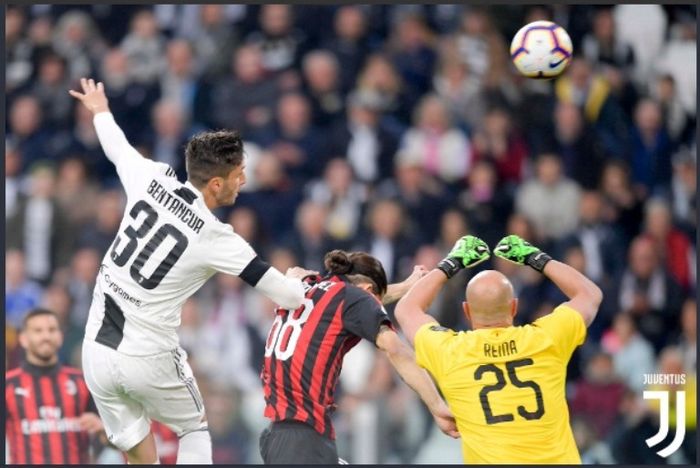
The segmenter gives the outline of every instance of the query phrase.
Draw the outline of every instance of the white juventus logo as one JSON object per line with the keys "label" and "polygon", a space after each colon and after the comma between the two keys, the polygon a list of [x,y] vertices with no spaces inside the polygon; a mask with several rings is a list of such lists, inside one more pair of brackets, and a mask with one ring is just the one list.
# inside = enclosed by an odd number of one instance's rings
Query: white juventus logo
{"label": "white juventus logo", "polygon": [[[669,391],[643,391],[643,398],[659,400],[660,406],[660,424],[659,431],[653,436],[647,439],[646,442],[649,447],[653,447],[659,444],[667,437],[669,430],[669,410],[670,406],[669,397]],[[658,455],[665,458],[677,451],[680,447],[685,437],[685,391],[676,391],[676,432],[673,441],[665,448],[657,452]]]}

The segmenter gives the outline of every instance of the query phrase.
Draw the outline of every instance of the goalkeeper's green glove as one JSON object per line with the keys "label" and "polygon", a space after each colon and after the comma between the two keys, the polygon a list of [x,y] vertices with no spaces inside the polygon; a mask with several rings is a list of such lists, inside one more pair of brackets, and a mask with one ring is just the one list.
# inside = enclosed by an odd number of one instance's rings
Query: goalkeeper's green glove
{"label": "goalkeeper's green glove", "polygon": [[463,268],[470,268],[486,260],[490,257],[490,251],[488,245],[482,240],[475,236],[467,235],[459,239],[449,253],[448,256],[438,263],[437,267],[450,279]]}
{"label": "goalkeeper's green glove", "polygon": [[516,235],[510,235],[503,238],[494,249],[494,254],[498,257],[519,265],[527,265],[540,272],[542,272],[545,266],[553,258],[546,253],[535,247],[528,242]]}

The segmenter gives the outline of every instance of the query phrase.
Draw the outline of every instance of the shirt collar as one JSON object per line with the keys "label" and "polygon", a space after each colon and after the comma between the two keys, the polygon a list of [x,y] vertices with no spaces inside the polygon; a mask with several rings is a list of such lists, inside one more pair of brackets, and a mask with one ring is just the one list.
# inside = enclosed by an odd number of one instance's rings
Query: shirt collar
{"label": "shirt collar", "polygon": [[46,366],[41,366],[29,363],[27,360],[23,360],[21,364],[22,369],[31,374],[36,376],[40,376],[55,375],[61,367],[60,361],[52,365]]}

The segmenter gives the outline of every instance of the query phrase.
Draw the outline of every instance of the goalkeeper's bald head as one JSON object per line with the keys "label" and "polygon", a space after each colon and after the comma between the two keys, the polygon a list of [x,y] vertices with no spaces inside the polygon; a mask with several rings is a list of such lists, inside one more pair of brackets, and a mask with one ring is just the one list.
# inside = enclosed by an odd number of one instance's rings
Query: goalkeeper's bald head
{"label": "goalkeeper's bald head", "polygon": [[485,270],[473,277],[469,282],[466,288],[466,301],[464,305],[464,310],[474,329],[478,328],[508,326],[512,325],[517,308],[517,300],[514,296],[513,286],[506,276],[495,270]]}

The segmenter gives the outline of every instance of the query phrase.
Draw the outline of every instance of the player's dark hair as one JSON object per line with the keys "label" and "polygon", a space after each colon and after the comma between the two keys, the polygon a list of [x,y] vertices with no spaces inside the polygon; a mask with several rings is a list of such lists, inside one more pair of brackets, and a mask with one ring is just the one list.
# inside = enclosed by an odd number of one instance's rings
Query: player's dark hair
{"label": "player's dark hair", "polygon": [[325,255],[324,262],[324,266],[330,274],[355,275],[361,275],[370,279],[377,294],[382,296],[386,293],[388,282],[386,274],[382,265],[376,258],[364,252],[354,252],[350,253],[340,250],[333,250]]}
{"label": "player's dark hair", "polygon": [[60,323],[59,317],[55,312],[48,309],[42,308],[35,308],[27,312],[22,321],[22,330],[26,330],[27,325],[29,321],[33,318],[38,316],[47,315],[55,317],[58,322]]}
{"label": "player's dark hair", "polygon": [[212,177],[227,177],[230,172],[243,163],[243,144],[238,132],[232,131],[219,130],[198,133],[190,139],[185,150],[186,160],[186,167],[188,179],[195,187],[203,187]]}

